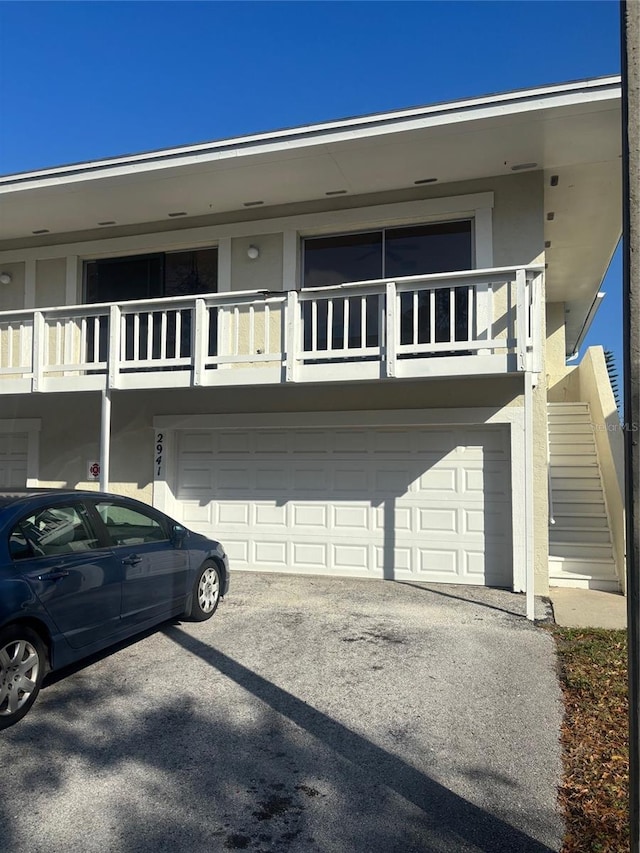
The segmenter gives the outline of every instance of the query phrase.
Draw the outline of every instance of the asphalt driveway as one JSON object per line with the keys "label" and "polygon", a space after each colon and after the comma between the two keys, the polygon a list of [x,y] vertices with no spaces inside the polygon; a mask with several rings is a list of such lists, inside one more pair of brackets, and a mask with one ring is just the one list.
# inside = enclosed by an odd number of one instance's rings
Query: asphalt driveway
{"label": "asphalt driveway", "polygon": [[0,836],[3,853],[121,853],[252,851],[256,853],[465,853],[471,851],[546,853],[560,849],[562,827],[555,800],[560,771],[559,734],[561,708],[552,638],[517,615],[525,608],[521,597],[494,590],[235,573],[230,595],[211,622],[171,624],[49,684],[26,719],[0,736]]}

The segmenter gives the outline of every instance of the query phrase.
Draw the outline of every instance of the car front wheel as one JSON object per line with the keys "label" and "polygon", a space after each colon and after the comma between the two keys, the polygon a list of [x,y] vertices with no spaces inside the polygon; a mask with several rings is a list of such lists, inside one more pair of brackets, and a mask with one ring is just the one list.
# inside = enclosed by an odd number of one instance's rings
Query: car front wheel
{"label": "car front wheel", "polygon": [[17,625],[8,627],[0,631],[0,731],[14,724],[24,717],[35,701],[45,673],[46,663],[46,649],[39,635],[30,628]]}
{"label": "car front wheel", "polygon": [[195,578],[191,608],[187,616],[196,621],[203,621],[210,618],[217,608],[220,598],[221,582],[220,571],[215,563],[207,560],[200,568]]}

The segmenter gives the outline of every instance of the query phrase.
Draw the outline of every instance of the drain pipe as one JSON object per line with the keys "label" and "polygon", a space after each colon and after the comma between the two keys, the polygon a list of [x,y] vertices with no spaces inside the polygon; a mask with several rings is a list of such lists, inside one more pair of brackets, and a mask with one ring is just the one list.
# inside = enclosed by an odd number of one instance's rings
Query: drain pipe
{"label": "drain pipe", "polygon": [[525,460],[524,482],[525,490],[525,542],[526,618],[531,621],[535,620],[534,562],[534,528],[533,483],[534,472],[533,453],[533,399],[534,377],[532,372],[528,370],[524,374],[525,387],[524,392],[524,426]]}
{"label": "drain pipe", "polygon": [[101,411],[100,457],[100,470],[99,483],[100,491],[105,492],[109,491],[109,476],[110,454],[111,430],[111,393],[110,388],[106,387],[102,392]]}

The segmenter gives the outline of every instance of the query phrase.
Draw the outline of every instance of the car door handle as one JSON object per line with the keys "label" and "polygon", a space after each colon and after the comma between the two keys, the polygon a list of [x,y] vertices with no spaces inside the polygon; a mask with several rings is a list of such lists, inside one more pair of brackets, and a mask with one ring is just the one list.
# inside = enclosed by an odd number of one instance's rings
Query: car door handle
{"label": "car door handle", "polygon": [[63,569],[56,569],[41,575],[37,578],[41,581],[55,581],[68,576],[69,572]]}
{"label": "car door handle", "polygon": [[122,562],[125,565],[134,566],[142,561],[142,557],[136,554],[133,554],[123,559]]}

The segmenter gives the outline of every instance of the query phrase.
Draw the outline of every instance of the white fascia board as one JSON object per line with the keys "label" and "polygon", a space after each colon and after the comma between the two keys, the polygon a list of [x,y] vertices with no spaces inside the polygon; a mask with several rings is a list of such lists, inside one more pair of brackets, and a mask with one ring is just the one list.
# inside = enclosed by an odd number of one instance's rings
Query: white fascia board
{"label": "white fascia board", "polygon": [[620,77],[608,77],[573,83],[494,95],[489,98],[475,98],[386,113],[370,115],[340,121],[300,127],[275,132],[228,139],[186,147],[158,150],[140,154],[95,161],[0,177],[0,194],[94,180],[106,177],[117,177],[268,153],[289,153],[311,147],[458,123],[470,123],[477,120],[521,114],[533,111],[592,104],[601,101],[619,101],[621,97]]}

